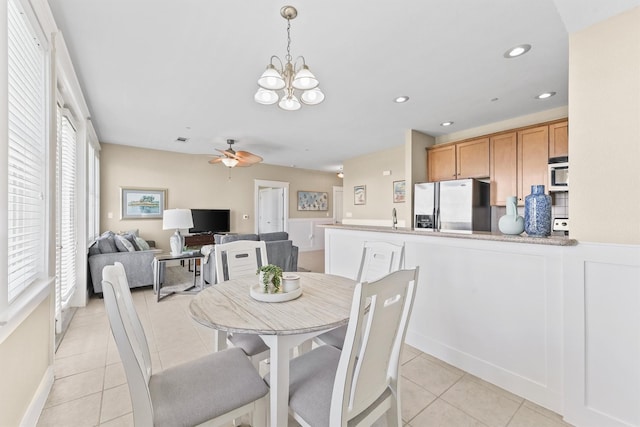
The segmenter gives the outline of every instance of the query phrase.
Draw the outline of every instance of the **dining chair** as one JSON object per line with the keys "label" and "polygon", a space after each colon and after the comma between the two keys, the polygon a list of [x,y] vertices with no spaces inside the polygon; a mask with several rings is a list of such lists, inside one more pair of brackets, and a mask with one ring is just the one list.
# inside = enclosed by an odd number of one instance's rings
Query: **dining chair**
{"label": "dining chair", "polygon": [[[363,247],[360,265],[356,279],[357,282],[376,280],[390,273],[404,268],[404,243],[400,244],[382,241],[365,241]],[[347,328],[347,324],[324,333],[313,339],[318,345],[327,344],[342,350]]]}
{"label": "dining chair", "polygon": [[234,348],[214,353],[152,374],[150,353],[144,330],[135,309],[124,268],[121,263],[103,267],[103,297],[112,332],[124,367],[133,409],[134,426],[193,426],[205,423],[212,426],[227,425],[240,416],[251,413],[253,418],[253,425],[264,425],[266,420],[266,406],[265,397],[268,393],[268,388],[256,370],[241,349]]}
{"label": "dining chair", "polygon": [[[294,419],[304,426],[322,427],[327,426],[370,426],[384,414],[388,426],[402,426],[399,381],[400,355],[414,299],[418,275],[418,268],[411,270],[399,270],[372,282],[361,282],[357,284],[354,293],[345,343],[342,350],[326,345],[317,347],[290,361],[289,407]],[[356,337],[362,337],[360,346],[356,344]],[[269,383],[269,374],[264,378]]]}
{"label": "dining chair", "polygon": [[[250,276],[256,276],[256,284],[258,279],[256,275],[259,267],[268,264],[266,245],[264,241],[238,240],[233,242],[218,244],[215,245],[215,258],[217,279],[217,283],[241,277]],[[251,360],[257,370],[261,361],[269,358],[269,348],[259,336],[254,334],[238,333],[229,333],[226,338],[233,346],[241,348]]]}

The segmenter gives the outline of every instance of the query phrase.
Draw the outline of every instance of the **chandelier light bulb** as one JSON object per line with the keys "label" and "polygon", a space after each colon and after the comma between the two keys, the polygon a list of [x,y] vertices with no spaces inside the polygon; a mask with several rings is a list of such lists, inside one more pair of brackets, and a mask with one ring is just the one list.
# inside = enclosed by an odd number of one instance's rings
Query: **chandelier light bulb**
{"label": "chandelier light bulb", "polygon": [[304,104],[309,105],[316,105],[320,103],[324,100],[325,96],[323,92],[317,87],[310,90],[305,91],[301,96],[301,100]]}
{"label": "chandelier light bulb", "polygon": [[281,108],[287,111],[293,111],[297,110],[301,108],[301,104],[295,96],[296,95],[291,95],[289,96],[283,96],[278,105]]}
{"label": "chandelier light bulb", "polygon": [[305,64],[301,69],[297,72],[295,76],[292,84],[295,89],[303,90],[307,90],[312,89],[318,86],[319,82],[318,81]]}
{"label": "chandelier light bulb", "polygon": [[278,100],[278,96],[276,92],[272,90],[268,90],[260,87],[254,96],[254,100],[259,103],[264,105],[268,105],[275,104]]}
{"label": "chandelier light bulb", "polygon": [[273,64],[269,64],[264,72],[261,76],[258,81],[258,85],[265,89],[270,90],[276,90],[283,89],[286,84],[280,73],[276,70]]}

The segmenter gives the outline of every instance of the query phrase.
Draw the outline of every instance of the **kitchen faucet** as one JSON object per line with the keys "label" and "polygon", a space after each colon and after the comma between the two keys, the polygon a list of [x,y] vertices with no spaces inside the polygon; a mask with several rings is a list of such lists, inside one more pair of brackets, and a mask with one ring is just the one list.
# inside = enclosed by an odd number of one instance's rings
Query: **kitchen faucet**
{"label": "kitchen faucet", "polygon": [[392,227],[394,230],[397,229],[397,213],[395,208],[393,208],[392,213]]}

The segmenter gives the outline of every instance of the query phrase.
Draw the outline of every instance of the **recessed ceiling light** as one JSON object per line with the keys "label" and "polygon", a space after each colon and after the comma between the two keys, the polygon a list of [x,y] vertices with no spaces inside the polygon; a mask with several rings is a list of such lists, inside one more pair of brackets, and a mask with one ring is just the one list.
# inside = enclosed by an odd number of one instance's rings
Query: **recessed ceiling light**
{"label": "recessed ceiling light", "polygon": [[408,101],[409,99],[409,97],[407,96],[400,96],[394,99],[395,104],[396,103],[404,103]]}
{"label": "recessed ceiling light", "polygon": [[496,97],[493,98],[489,101],[493,102],[497,101],[500,99]]}
{"label": "recessed ceiling light", "polygon": [[190,138],[184,137],[177,137],[176,140],[176,142],[186,143],[189,139]]}
{"label": "recessed ceiling light", "polygon": [[538,99],[546,99],[551,97],[555,95],[557,93],[555,92],[547,92],[539,94],[534,98]]}
{"label": "recessed ceiling light", "polygon": [[452,121],[448,121],[440,123],[441,126],[450,126],[454,124],[454,122]]}
{"label": "recessed ceiling light", "polygon": [[506,58],[514,58],[522,55],[526,53],[531,49],[531,45],[527,44],[522,44],[517,46],[516,46],[506,51],[503,56]]}

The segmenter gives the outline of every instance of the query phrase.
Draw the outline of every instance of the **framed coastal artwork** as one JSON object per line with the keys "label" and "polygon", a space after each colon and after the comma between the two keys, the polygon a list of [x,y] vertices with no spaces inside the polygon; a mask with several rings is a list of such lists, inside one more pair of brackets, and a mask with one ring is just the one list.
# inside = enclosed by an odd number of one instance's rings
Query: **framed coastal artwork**
{"label": "framed coastal artwork", "polygon": [[302,211],[328,211],[328,193],[326,192],[302,191],[298,191],[297,196],[298,194],[297,210]]}
{"label": "framed coastal artwork", "polygon": [[402,180],[398,181],[394,181],[393,184],[393,203],[401,203],[405,202],[405,197],[406,193],[405,188],[405,180]]}
{"label": "framed coastal artwork", "polygon": [[121,187],[121,219],[158,219],[163,217],[163,212],[166,208],[166,199],[167,189],[155,189],[131,188]]}
{"label": "framed coastal artwork", "polygon": [[365,205],[366,203],[366,186],[364,185],[357,185],[359,186],[354,186],[354,205]]}

